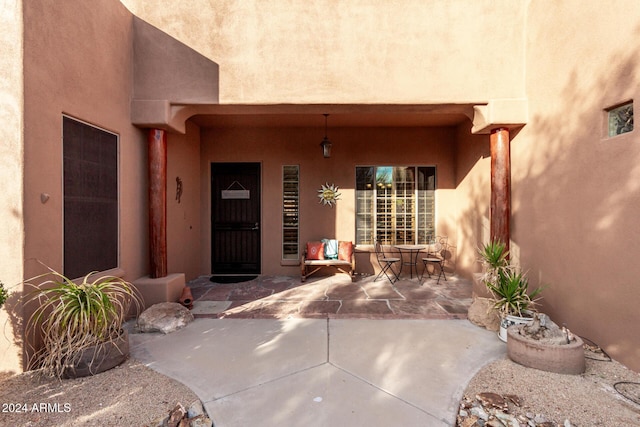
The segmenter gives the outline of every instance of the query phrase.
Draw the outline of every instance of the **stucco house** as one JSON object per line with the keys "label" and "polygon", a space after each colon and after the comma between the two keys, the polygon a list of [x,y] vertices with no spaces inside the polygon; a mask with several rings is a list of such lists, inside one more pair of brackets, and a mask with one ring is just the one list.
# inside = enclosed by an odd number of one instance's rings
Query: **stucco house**
{"label": "stucco house", "polygon": [[[383,237],[388,243],[419,242],[444,234],[455,249],[455,273],[468,278],[479,270],[475,250],[494,235],[509,240],[513,259],[528,270],[532,285],[545,284],[542,309],[559,323],[601,345],[614,359],[640,371],[640,229],[640,142],[632,121],[640,89],[640,4],[634,0],[524,0],[426,1],[422,0],[270,2],[235,0],[178,2],[165,0],[14,0],[1,3],[1,32],[0,175],[2,190],[0,233],[0,279],[7,287],[39,272],[33,258],[75,277],[92,270],[111,271],[139,285],[150,300],[168,298],[187,280],[212,272],[299,275],[299,255],[306,241],[331,237],[356,243],[359,270],[374,272],[370,257],[374,240]],[[25,354],[22,336],[24,309],[13,300],[0,313],[5,332],[0,335],[0,368],[7,371],[22,371]],[[327,184],[338,186],[341,196],[334,207],[318,203],[318,189]],[[332,142],[330,157],[324,157],[320,144],[325,136]]]}

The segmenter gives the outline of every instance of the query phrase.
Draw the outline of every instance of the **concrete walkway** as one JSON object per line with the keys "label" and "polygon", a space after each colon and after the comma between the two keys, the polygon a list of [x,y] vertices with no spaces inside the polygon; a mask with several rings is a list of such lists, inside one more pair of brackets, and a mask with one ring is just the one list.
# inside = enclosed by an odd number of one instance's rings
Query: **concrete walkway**
{"label": "concrete walkway", "polygon": [[183,383],[195,392],[203,402],[216,427],[378,426],[454,426],[459,402],[467,383],[486,363],[504,356],[507,347],[495,335],[464,320],[370,319],[229,319],[199,318],[182,330],[169,334],[134,334],[130,335],[132,356],[157,371]]}

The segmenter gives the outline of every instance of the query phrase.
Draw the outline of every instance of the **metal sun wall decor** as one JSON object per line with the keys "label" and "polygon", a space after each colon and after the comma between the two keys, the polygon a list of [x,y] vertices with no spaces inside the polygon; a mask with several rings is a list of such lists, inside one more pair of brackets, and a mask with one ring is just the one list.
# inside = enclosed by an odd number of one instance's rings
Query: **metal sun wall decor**
{"label": "metal sun wall decor", "polygon": [[330,185],[326,182],[325,185],[321,185],[321,189],[318,191],[319,203],[322,203],[324,205],[329,205],[331,208],[338,200],[341,195],[338,191],[338,187],[333,184]]}

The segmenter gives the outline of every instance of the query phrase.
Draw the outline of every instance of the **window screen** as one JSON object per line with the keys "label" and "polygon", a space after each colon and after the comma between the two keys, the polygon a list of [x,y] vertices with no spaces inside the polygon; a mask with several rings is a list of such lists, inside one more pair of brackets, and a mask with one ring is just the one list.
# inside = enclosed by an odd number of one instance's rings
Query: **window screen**
{"label": "window screen", "polygon": [[104,271],[118,266],[118,136],[114,134],[65,116],[63,120],[63,178],[64,200],[64,273],[66,277],[77,278],[93,271]]}

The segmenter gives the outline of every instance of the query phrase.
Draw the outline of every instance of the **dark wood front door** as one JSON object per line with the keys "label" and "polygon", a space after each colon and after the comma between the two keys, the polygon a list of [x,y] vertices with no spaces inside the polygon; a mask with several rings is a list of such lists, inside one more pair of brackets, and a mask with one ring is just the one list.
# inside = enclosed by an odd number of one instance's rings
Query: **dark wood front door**
{"label": "dark wood front door", "polygon": [[261,245],[260,238],[260,163],[211,163],[212,213],[212,274],[260,274],[260,249]]}

